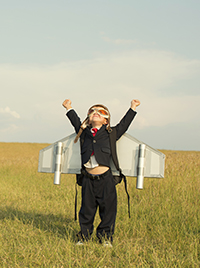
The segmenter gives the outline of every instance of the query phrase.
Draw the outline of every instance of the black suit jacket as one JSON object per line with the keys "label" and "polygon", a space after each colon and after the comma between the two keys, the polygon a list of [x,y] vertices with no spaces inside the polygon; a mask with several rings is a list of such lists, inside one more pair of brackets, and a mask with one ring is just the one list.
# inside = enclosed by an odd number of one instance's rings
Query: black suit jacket
{"label": "black suit jacket", "polygon": [[[108,166],[109,168],[110,164],[111,153],[109,135],[105,125],[103,125],[97,132],[94,138],[92,134],[89,127],[83,130],[83,131],[80,138],[84,136],[84,142],[82,146],[81,147],[81,156],[82,166],[89,161],[91,155],[93,151],[96,159],[99,165]],[[121,120],[114,128],[116,128],[117,140],[125,133],[134,118],[136,114],[136,112],[130,108],[125,115]],[[80,128],[81,124],[81,123],[80,119],[74,110],[72,109],[66,114],[69,119],[74,127],[76,132],[77,134]]]}

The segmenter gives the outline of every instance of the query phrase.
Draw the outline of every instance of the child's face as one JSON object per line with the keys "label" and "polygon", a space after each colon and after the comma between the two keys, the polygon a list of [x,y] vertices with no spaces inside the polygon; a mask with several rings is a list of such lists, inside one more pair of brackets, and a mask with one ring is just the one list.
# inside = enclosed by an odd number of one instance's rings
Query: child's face
{"label": "child's face", "polygon": [[[91,124],[93,126],[97,126],[101,127],[103,125],[107,124],[108,122],[106,118],[102,116],[98,113],[95,111],[89,116],[89,124]],[[99,109],[99,107],[93,107],[94,110],[96,109],[94,108]]]}

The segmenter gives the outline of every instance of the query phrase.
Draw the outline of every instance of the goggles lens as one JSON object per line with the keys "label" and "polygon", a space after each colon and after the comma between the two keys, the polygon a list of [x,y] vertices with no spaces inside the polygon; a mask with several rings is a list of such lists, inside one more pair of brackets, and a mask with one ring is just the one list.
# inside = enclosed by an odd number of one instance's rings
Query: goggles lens
{"label": "goggles lens", "polygon": [[88,116],[90,116],[95,112],[96,112],[100,115],[106,118],[110,117],[109,116],[108,111],[104,110],[106,109],[100,108],[91,108],[88,113]]}

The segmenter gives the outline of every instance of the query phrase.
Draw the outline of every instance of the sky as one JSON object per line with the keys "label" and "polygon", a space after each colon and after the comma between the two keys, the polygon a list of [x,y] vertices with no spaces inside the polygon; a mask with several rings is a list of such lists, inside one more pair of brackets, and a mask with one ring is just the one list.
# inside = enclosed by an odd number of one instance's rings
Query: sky
{"label": "sky", "polygon": [[111,125],[117,124],[129,108],[132,99],[139,99],[141,104],[137,109],[137,115],[127,133],[156,149],[183,150],[200,150],[200,19],[200,0],[194,0],[150,0],[122,0],[30,0],[0,0],[0,88],[1,92],[0,105],[0,142],[24,142],[53,143],[73,133],[73,129],[65,115],[65,110],[62,106],[62,102],[66,99],[71,99],[72,105],[82,120],[86,117],[88,108],[94,104],[101,103],[109,108],[111,115]]}

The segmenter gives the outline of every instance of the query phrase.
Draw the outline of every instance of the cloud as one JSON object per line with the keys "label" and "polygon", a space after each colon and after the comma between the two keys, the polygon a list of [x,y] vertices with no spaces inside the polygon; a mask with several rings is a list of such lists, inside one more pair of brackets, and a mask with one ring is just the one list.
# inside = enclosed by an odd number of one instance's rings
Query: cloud
{"label": "cloud", "polygon": [[[66,97],[72,99],[72,105],[77,111],[82,120],[85,118],[87,109],[95,103],[102,103],[106,105],[111,112],[111,123],[116,124],[127,110],[130,105],[130,101],[134,98],[140,99],[141,105],[138,109],[138,114],[130,130],[134,129],[143,130],[152,127],[162,127],[172,124],[181,123],[187,126],[188,122],[193,123],[198,122],[200,95],[199,87],[200,81],[200,61],[196,60],[191,60],[166,51],[150,50],[135,50],[126,52],[108,54],[102,55],[91,60],[86,60],[70,62],[64,62],[56,65],[46,66],[0,65],[1,78],[0,83],[0,87],[4,90],[4,94],[0,101],[1,108],[6,103],[10,103],[11,110],[8,106],[4,109],[0,109],[0,114],[10,116],[16,122],[10,122],[18,127],[18,136],[12,136],[23,141],[33,141],[52,142],[63,136],[71,133],[73,129],[65,117],[65,111],[61,104]],[[20,118],[17,124],[16,118]],[[2,139],[8,139],[5,135]]]}
{"label": "cloud", "polygon": [[0,108],[0,128],[1,136],[6,138],[7,139],[10,135],[14,135],[14,132],[15,134],[17,130],[18,132],[19,127],[17,124],[18,120],[20,117],[20,116],[17,112],[12,110],[7,106],[6,108]]}
{"label": "cloud", "polygon": [[131,130],[130,134],[131,134],[140,140],[155,148],[161,149],[180,150],[189,150],[200,151],[200,146],[199,142],[200,130],[199,124],[196,124],[188,122],[187,123],[183,122],[177,123],[171,123],[167,125],[159,127],[151,126],[147,127],[145,130],[135,129]]}
{"label": "cloud", "polygon": [[135,44],[139,42],[137,40],[125,39],[112,39],[104,35],[106,34],[103,32],[101,34],[102,39],[106,42],[111,43],[118,45],[126,45]]}
{"label": "cloud", "polygon": [[8,114],[15,118],[19,119],[20,117],[20,115],[15,111],[10,111],[12,110],[8,107],[4,108],[6,109],[0,108],[0,113],[3,114]]}
{"label": "cloud", "polygon": [[[43,106],[48,105],[51,111],[56,100],[61,96],[72,97],[83,104],[83,100],[86,105],[96,100],[110,103],[116,108],[118,104],[113,104],[113,99],[118,99],[121,104],[133,97],[140,97],[143,101],[151,98],[152,103],[158,103],[157,99],[165,101],[169,97],[173,98],[175,97],[198,95],[199,91],[194,90],[199,85],[200,61],[185,59],[171,53],[163,51],[147,50],[135,50],[130,52],[106,55],[90,60],[62,63],[51,66],[23,66],[19,65],[9,66],[0,65],[0,69],[2,76],[0,83],[7,101],[11,101],[13,105],[21,111],[22,107],[27,108],[27,112],[32,111],[32,108],[41,108],[41,102]],[[186,90],[182,91],[182,84],[187,82],[195,78],[196,83]],[[10,100],[10,95],[13,95],[13,101]],[[6,102],[2,99],[2,103]]]}
{"label": "cloud", "polygon": [[1,134],[6,136],[7,138],[10,134],[11,132],[12,134],[11,136],[19,129],[17,125],[13,124],[8,124],[6,125],[1,126],[0,130]]}

